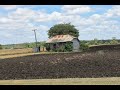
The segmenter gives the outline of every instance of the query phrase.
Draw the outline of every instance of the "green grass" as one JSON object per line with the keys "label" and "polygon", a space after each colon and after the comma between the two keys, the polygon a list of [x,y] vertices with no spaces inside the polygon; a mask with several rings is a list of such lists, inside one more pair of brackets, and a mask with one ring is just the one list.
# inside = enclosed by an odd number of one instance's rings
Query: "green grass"
{"label": "green grass", "polygon": [[109,78],[70,78],[56,79],[37,79],[23,80],[0,80],[0,85],[120,85],[120,77],[111,77]]}

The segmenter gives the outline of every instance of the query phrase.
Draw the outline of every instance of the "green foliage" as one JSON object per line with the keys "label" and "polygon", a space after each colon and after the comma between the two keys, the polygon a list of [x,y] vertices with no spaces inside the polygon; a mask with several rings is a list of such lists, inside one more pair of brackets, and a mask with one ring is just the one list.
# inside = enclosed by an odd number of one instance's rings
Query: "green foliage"
{"label": "green foliage", "polygon": [[65,51],[69,51],[69,52],[73,50],[73,46],[71,42],[67,42],[65,45]]}
{"label": "green foliage", "polygon": [[83,51],[87,51],[89,49],[89,45],[85,43],[80,43],[80,50]]}
{"label": "green foliage", "polygon": [[105,43],[101,40],[98,40],[98,44],[103,44]]}
{"label": "green foliage", "polygon": [[96,45],[100,44],[98,43],[98,39],[97,38],[93,38],[95,39],[93,40],[95,45]]}
{"label": "green foliage", "polygon": [[30,47],[29,43],[25,43],[23,44],[24,48],[30,48]]}
{"label": "green foliage", "polygon": [[0,43],[0,49],[2,49],[2,45]]}
{"label": "green foliage", "polygon": [[71,52],[73,49],[72,43],[70,42],[66,42],[65,44],[58,48],[57,49],[58,52]]}
{"label": "green foliage", "polygon": [[70,42],[66,42],[66,43],[55,50],[58,52],[71,52],[73,49],[72,43]]}
{"label": "green foliage", "polygon": [[75,27],[76,26],[69,24],[71,23],[68,23],[64,24],[57,24],[50,28],[50,31],[49,29],[48,34],[49,38],[57,35],[66,35],[67,34],[77,37],[79,36],[79,32],[78,31]]}
{"label": "green foliage", "polygon": [[62,46],[56,49],[58,50],[55,51],[60,52],[66,52],[65,46]]}
{"label": "green foliage", "polygon": [[[47,51],[60,52],[71,52],[73,49],[72,43],[71,42],[67,42],[62,45],[56,48],[54,48],[50,49],[50,44],[46,44],[45,46]],[[55,43],[54,42],[54,44],[55,44]]]}
{"label": "green foliage", "polygon": [[118,44],[118,42],[115,37],[112,37],[112,41],[111,39],[110,44]]}
{"label": "green foliage", "polygon": [[107,41],[103,43],[106,45],[109,45],[111,43]]}
{"label": "green foliage", "polygon": [[[24,43],[18,44],[13,44],[3,45],[3,48],[6,49],[17,49],[30,48],[34,48],[36,46],[35,42],[27,43],[28,42]],[[37,44],[38,48],[40,45],[40,47],[44,47],[45,45],[45,41],[41,42],[38,42]]]}
{"label": "green foliage", "polygon": [[120,42],[120,40],[118,40],[114,37],[110,40],[99,40],[96,38],[93,40],[86,41],[88,40],[84,41],[86,40],[82,40],[79,42],[86,44],[90,45],[88,46],[93,45],[106,45],[115,44],[119,44]]}
{"label": "green foliage", "polygon": [[94,40],[89,41],[89,45],[99,45],[100,43],[97,38],[94,38]]}
{"label": "green foliage", "polygon": [[80,50],[85,51],[89,49],[89,46],[94,45],[108,45],[115,44],[119,44],[120,40],[118,40],[114,37],[113,36],[111,40],[98,40],[96,37],[94,40],[84,41],[86,40],[81,40],[80,43]]}
{"label": "green foliage", "polygon": [[45,47],[46,43],[45,41],[41,42],[40,43],[40,47]]}
{"label": "green foliage", "polygon": [[46,44],[43,46],[45,46],[47,51],[50,51],[50,44]]}

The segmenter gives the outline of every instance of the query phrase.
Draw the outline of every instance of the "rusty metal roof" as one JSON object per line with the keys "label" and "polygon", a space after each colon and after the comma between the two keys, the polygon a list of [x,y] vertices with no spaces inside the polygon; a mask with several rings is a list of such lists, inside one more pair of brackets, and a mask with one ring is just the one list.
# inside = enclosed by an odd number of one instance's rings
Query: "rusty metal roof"
{"label": "rusty metal roof", "polygon": [[63,42],[72,41],[75,37],[76,39],[76,37],[69,35],[57,35],[49,39],[46,43],[50,43],[59,42]]}

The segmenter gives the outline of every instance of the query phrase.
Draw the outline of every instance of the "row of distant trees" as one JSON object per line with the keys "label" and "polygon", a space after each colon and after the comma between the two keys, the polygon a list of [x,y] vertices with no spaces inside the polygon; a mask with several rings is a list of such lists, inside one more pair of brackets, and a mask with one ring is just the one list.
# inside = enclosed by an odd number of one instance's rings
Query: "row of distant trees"
{"label": "row of distant trees", "polygon": [[113,36],[111,40],[98,40],[96,37],[94,40],[90,40],[88,41],[84,40],[80,41],[80,49],[84,51],[85,50],[89,48],[90,46],[97,45],[107,45],[120,44],[120,40],[118,40],[114,37]]}
{"label": "row of distant trees", "polygon": [[113,44],[119,44],[120,42],[120,40],[118,40],[114,37],[113,36],[111,40],[98,40],[96,37],[94,40],[90,40],[88,41],[84,40],[80,41],[82,43],[88,45],[97,45],[108,44],[106,45]]}
{"label": "row of distant trees", "polygon": [[[85,41],[87,40],[80,40],[80,48],[83,49],[87,48],[92,45],[106,45],[115,44],[119,44],[120,42],[120,40],[118,40],[114,37],[110,40],[99,40],[96,38],[93,40]],[[0,43],[0,49],[4,49],[2,48],[7,49],[11,49],[11,48],[15,49],[19,48],[17,49],[22,48],[31,48],[35,47],[35,43],[33,42],[34,43],[29,43],[17,44],[5,45],[1,45]],[[37,45],[41,47],[45,47],[45,41],[41,42],[38,42]]]}
{"label": "row of distant trees", "polygon": [[[30,48],[34,48],[35,46],[35,42],[31,42],[33,43],[28,43],[16,44],[3,45],[1,45],[1,50],[2,48],[5,49],[17,49]],[[46,46],[44,45],[45,43],[45,41],[41,42],[37,42],[37,46],[40,47]]]}

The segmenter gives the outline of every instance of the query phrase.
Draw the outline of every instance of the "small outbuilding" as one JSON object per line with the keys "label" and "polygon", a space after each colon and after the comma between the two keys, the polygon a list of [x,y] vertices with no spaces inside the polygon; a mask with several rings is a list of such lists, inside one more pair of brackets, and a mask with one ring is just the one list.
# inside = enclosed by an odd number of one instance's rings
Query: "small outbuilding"
{"label": "small outbuilding", "polygon": [[72,49],[73,52],[78,52],[80,47],[80,42],[78,38],[71,35],[57,35],[53,37],[46,41],[47,45],[48,43],[50,47],[50,50],[61,47],[62,46],[63,46],[68,42],[70,42],[71,43],[73,48],[72,47],[73,51]]}

